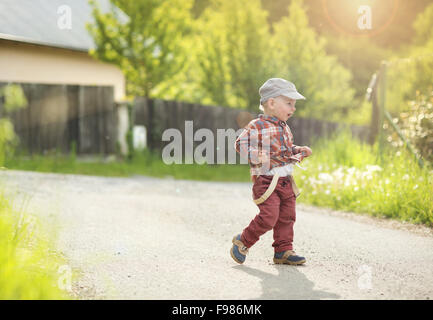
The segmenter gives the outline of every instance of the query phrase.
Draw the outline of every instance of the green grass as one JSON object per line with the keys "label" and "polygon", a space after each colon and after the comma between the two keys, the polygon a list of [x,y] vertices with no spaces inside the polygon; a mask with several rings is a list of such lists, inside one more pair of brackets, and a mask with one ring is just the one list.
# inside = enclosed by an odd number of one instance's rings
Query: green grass
{"label": "green grass", "polygon": [[63,279],[58,278],[63,275],[59,272],[59,267],[65,265],[64,259],[50,246],[54,239],[48,237],[40,222],[35,218],[27,213],[15,211],[0,191],[0,299],[11,300],[71,299],[66,290],[60,289]]}
{"label": "green grass", "polygon": [[433,172],[430,167],[420,168],[409,153],[404,150],[386,149],[383,155],[383,163],[376,159],[377,146],[370,146],[352,138],[346,131],[329,140],[321,140],[316,142],[313,156],[305,160],[302,166],[307,170],[303,171],[296,168],[296,181],[302,192],[299,201],[314,205],[361,213],[366,213],[376,216],[401,220],[433,226]]}
{"label": "green grass", "polygon": [[157,177],[171,177],[177,179],[212,181],[250,181],[248,173],[250,168],[246,165],[214,165],[184,164],[168,165],[163,162],[160,156],[148,151],[144,151],[136,154],[132,160],[121,159],[111,162],[105,162],[102,156],[97,157],[96,161],[81,161],[74,156],[65,156],[52,154],[43,156],[37,155],[23,157],[19,156],[7,159],[5,167],[10,169],[73,174],[95,175],[102,176],[122,176],[141,175]]}
{"label": "green grass", "polygon": [[[382,164],[377,160],[377,145],[371,146],[352,138],[350,133],[346,131],[335,135],[332,139],[316,141],[313,146],[313,156],[304,160],[302,166],[308,170],[303,171],[295,167],[295,179],[302,192],[297,201],[314,205],[396,219],[433,226],[433,173],[431,166],[421,169],[406,150],[385,150]],[[190,164],[166,165],[159,156],[148,152],[139,153],[130,161],[122,160],[104,164],[102,158],[96,162],[82,162],[77,160],[75,156],[34,156],[30,158],[17,157],[6,161],[6,168],[47,172],[111,176],[121,176],[142,175],[158,177],[171,177],[178,179],[216,181],[233,181],[246,182],[250,181],[248,165],[206,165]]]}

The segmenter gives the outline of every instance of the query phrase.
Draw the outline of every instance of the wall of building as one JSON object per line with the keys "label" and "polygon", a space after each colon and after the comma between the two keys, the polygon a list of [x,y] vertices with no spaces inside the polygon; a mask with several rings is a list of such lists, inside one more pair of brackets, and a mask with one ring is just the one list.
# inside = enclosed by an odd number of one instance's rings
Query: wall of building
{"label": "wall of building", "polygon": [[0,39],[0,82],[19,82],[24,83],[86,85],[107,86],[114,86],[114,97],[115,101],[121,101],[125,95],[125,79],[120,69],[115,66],[98,61],[91,57],[85,52],[76,51],[65,49],[42,46]]}

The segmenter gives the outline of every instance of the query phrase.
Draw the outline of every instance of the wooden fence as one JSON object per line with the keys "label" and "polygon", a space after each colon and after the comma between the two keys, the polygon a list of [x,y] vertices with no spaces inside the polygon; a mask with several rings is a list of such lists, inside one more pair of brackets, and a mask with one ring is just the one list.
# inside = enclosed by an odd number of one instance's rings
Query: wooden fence
{"label": "wooden fence", "polygon": [[[115,152],[116,144],[117,121],[114,99],[113,88],[108,86],[51,85],[47,84],[30,84],[22,83],[21,86],[28,102],[27,107],[13,112],[10,116],[16,133],[20,140],[19,148],[31,153],[42,153],[46,151],[56,149],[63,153],[71,151],[72,142],[76,144],[76,150],[78,154],[109,154]],[[0,89],[8,84],[0,83]],[[0,111],[2,106],[0,101]]]}
{"label": "wooden fence", "polygon": [[[112,87],[65,85],[31,84],[22,83],[21,86],[28,102],[28,106],[9,115],[14,125],[15,130],[20,140],[20,148],[26,150],[30,153],[42,153],[46,151],[56,149],[63,153],[70,153],[72,143],[76,143],[76,150],[78,154],[111,154],[116,152],[117,141],[121,145],[126,138],[125,121],[119,121],[120,110],[126,109],[123,105],[117,106],[114,102]],[[218,106],[207,106],[175,101],[168,101],[156,99],[138,98],[133,102],[131,125],[144,125],[147,130],[147,148],[161,152],[169,142],[161,141],[164,130],[171,128],[178,129],[182,136],[182,150],[185,150],[185,121],[193,121],[193,130],[209,129],[214,135],[215,156],[219,147],[217,139],[217,129],[231,129],[237,131],[258,115],[243,110]],[[295,137],[295,145],[310,145],[315,138],[328,136],[343,125],[314,119],[308,119],[296,117],[287,121]],[[364,141],[368,141],[369,127],[355,126],[350,126],[353,135]],[[225,137],[224,146],[233,149],[233,144]],[[203,142],[193,141],[192,149]],[[0,89],[7,84],[0,82]],[[0,111],[2,111],[2,102],[0,98]]]}
{"label": "wooden fence", "polygon": [[[217,106],[205,106],[181,102],[153,99],[139,98],[134,101],[133,125],[144,125],[147,130],[147,144],[150,149],[161,151],[169,142],[162,141],[161,137],[165,129],[173,128],[177,129],[181,132],[183,140],[182,150],[185,150],[185,121],[193,121],[193,125],[194,131],[203,128],[210,129],[216,138],[217,129],[233,129],[236,131],[240,129],[252,119],[257,117],[257,114],[252,114],[245,112],[245,110],[229,108]],[[310,145],[315,138],[328,136],[344,125],[335,123],[313,119],[300,118],[296,117],[287,121],[294,136],[295,144],[300,145]],[[351,125],[350,129],[353,135],[363,141],[367,142],[369,134],[369,127]],[[203,141],[193,142],[194,148]],[[226,144],[228,148],[233,148],[232,144]],[[216,149],[218,147],[216,139],[214,143]]]}

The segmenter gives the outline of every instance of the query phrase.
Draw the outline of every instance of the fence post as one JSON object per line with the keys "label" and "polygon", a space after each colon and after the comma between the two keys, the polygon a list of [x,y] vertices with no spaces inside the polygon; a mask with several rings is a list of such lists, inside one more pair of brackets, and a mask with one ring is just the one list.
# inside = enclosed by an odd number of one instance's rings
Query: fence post
{"label": "fence post", "polygon": [[[424,164],[422,158],[417,155],[414,149],[410,143],[404,136],[402,132],[394,122],[391,116],[385,107],[386,105],[386,79],[388,64],[386,61],[382,61],[381,68],[379,74],[379,84],[377,87],[377,80],[376,83],[374,75],[372,79],[373,86],[370,85],[368,91],[366,92],[370,93],[370,88],[373,87],[371,98],[372,98],[373,108],[372,120],[371,133],[370,139],[374,142],[374,138],[372,139],[374,135],[374,124],[378,123],[379,128],[379,137],[378,152],[377,156],[382,166],[383,162],[384,136],[383,124],[386,119],[390,123],[391,127],[399,136],[404,143],[406,147],[415,157],[415,159],[420,167],[422,168]],[[379,109],[378,111],[376,106],[377,100],[376,101],[377,95],[374,93],[378,91],[377,88],[379,88],[380,94],[380,98]],[[377,120],[377,114],[379,119]]]}
{"label": "fence post", "polygon": [[380,90],[379,113],[379,136],[378,155],[380,163],[382,166],[383,159],[383,155],[382,155],[384,147],[384,133],[383,129],[385,108],[386,102],[386,85],[387,67],[387,63],[386,61],[382,61],[379,78],[380,84],[379,86]]}
{"label": "fence post", "polygon": [[379,128],[378,101],[377,97],[378,95],[378,80],[379,76],[376,72],[372,77],[369,86],[367,90],[366,99],[367,101],[371,101],[372,105],[372,109],[370,127],[368,140],[371,145],[375,143],[378,133]]}

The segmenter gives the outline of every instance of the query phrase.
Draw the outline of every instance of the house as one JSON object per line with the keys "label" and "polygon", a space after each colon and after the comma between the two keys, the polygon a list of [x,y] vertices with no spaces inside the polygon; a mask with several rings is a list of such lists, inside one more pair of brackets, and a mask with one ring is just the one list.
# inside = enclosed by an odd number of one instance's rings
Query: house
{"label": "house", "polygon": [[[86,0],[0,0],[0,83],[19,83],[41,85],[65,85],[103,87],[109,86],[113,88],[115,102],[119,102],[125,99],[125,77],[117,66],[99,61],[89,55],[88,51],[96,46],[86,28],[86,23],[93,21],[92,8]],[[58,97],[60,93],[56,92],[45,100],[42,106],[36,106],[31,114],[32,122],[42,121],[35,116],[41,109],[46,119],[50,118],[58,122],[70,122],[65,105],[66,97]],[[44,141],[54,136],[58,136],[57,140],[41,143],[47,148],[65,144],[63,141],[77,140],[75,136],[82,135],[82,150],[91,150],[91,146],[86,147],[84,142],[93,140],[83,136],[86,130],[77,133],[77,129],[71,133],[65,124],[60,131],[41,130],[37,132],[37,136],[43,137]],[[117,108],[116,136],[123,154],[127,153],[127,147],[125,136],[128,126],[128,119],[126,106]],[[35,133],[26,131],[22,139],[31,147]],[[111,5],[109,0],[96,0],[102,11],[108,11]],[[128,19],[120,10],[119,15],[121,19]],[[37,145],[42,145],[38,140]]]}
{"label": "house", "polygon": [[[95,85],[114,86],[115,101],[121,101],[125,95],[125,79],[120,69],[116,66],[98,61],[88,54],[89,49],[94,48],[94,42],[85,27],[86,23],[92,21],[91,8],[87,0],[1,0],[0,4],[0,82],[14,82],[60,84]],[[109,0],[98,0],[101,9],[109,9]]]}

